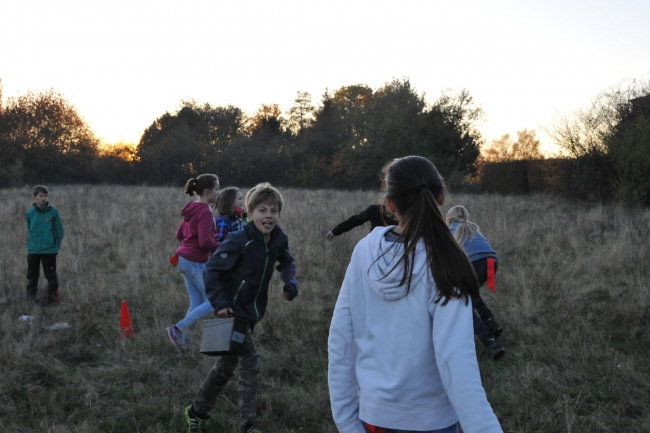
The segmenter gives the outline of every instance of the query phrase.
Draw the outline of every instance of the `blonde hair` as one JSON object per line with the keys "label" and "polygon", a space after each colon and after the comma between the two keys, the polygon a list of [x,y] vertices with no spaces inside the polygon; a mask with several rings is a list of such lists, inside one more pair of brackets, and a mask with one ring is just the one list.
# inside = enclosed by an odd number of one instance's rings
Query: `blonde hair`
{"label": "blonde hair", "polygon": [[247,212],[251,213],[259,205],[265,203],[277,205],[278,209],[278,212],[281,212],[283,207],[283,197],[277,189],[267,182],[263,183],[259,183],[247,192],[245,200]]}
{"label": "blonde hair", "polygon": [[469,213],[465,207],[461,205],[452,207],[447,213],[446,217],[448,225],[455,223],[459,223],[454,232],[454,238],[459,245],[463,246],[465,242],[473,240],[479,231],[479,228],[476,224],[469,221]]}

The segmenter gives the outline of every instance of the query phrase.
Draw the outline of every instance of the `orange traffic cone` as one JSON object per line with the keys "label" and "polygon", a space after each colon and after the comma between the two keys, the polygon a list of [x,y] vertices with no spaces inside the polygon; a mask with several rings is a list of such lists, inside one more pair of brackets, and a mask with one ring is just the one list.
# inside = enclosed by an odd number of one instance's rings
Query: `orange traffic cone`
{"label": "orange traffic cone", "polygon": [[125,337],[130,337],[134,333],[131,319],[126,302],[125,300],[122,300],[121,308],[120,321],[120,327],[122,332]]}

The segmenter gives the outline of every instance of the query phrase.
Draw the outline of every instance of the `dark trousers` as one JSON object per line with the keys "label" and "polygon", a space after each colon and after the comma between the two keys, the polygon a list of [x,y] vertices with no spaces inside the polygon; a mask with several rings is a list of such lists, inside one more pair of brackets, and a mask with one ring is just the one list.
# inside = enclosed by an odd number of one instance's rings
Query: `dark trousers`
{"label": "dark trousers", "polygon": [[[494,338],[494,336],[490,331],[486,323],[494,319],[494,315],[480,295],[473,303],[474,308],[473,317],[474,332],[479,338],[484,343],[489,340]],[[481,286],[487,281],[487,258],[472,262],[476,275]],[[494,261],[494,270],[496,274],[498,267],[496,258]]]}
{"label": "dark trousers", "polygon": [[193,411],[198,414],[205,415],[214,407],[217,398],[234,374],[239,363],[238,401],[240,410],[240,430],[246,432],[256,421],[256,406],[260,373],[260,358],[250,328],[246,332],[244,343],[245,354],[241,356],[233,355],[220,356],[201,386],[193,405]]}
{"label": "dark trousers", "polygon": [[56,269],[56,262],[57,254],[28,254],[28,266],[27,277],[28,281],[27,288],[27,299],[36,299],[41,263],[43,268],[44,274],[48,282],[48,295],[56,295],[58,291],[59,285]]}

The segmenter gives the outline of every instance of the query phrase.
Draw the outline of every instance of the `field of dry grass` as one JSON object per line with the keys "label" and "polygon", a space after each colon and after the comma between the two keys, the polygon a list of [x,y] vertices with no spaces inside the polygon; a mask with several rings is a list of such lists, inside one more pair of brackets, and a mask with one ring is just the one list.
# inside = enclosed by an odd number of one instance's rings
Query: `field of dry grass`
{"label": "field of dry grass", "polygon": [[[63,305],[52,307],[30,306],[23,301],[26,280],[25,211],[31,204],[30,189],[0,190],[0,331],[0,432],[184,432],[182,409],[190,403],[214,359],[200,355],[193,358],[178,354],[165,335],[164,328],[183,317],[189,302],[180,274],[166,261],[178,245],[174,235],[185,199],[180,188],[68,186],[51,188],[50,200],[64,218],[66,237],[58,260]],[[488,397],[506,432],[650,432],[650,376],[649,211],[572,203],[548,196],[514,197],[449,195],[445,208],[463,203],[499,254],[498,294],[483,293],[506,329],[501,339],[508,351],[500,362],[487,361],[477,345],[482,376]],[[328,243],[323,236],[336,223],[378,199],[378,194],[363,192],[283,190],[287,206],[280,220],[297,261],[300,295],[293,303],[282,301],[279,279],[275,279],[267,315],[255,331],[262,358],[262,387],[259,406],[260,428],[266,432],[335,432],[330,413],[326,378],[327,362],[326,342],[331,313],[352,249],[368,228],[359,228]],[[236,386],[230,384],[214,409],[208,432],[235,432]],[[117,328],[121,299],[127,300],[136,332],[132,338],[124,339]],[[46,332],[42,326],[65,320],[71,328]],[[17,320],[24,313],[37,317],[32,326]],[[38,294],[45,294],[45,282],[42,278]]]}

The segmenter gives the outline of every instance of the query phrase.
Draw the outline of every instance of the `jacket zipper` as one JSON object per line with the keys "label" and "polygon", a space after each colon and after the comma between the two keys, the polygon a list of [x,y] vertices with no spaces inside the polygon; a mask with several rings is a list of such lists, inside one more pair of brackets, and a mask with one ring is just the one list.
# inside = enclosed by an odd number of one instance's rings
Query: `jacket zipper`
{"label": "jacket zipper", "polygon": [[268,263],[268,248],[265,238],[264,241],[266,251],[266,255],[264,268],[260,284],[254,302],[254,307],[256,312],[257,320],[259,320],[259,313],[257,307],[256,302],[261,290],[265,276],[266,271]]}
{"label": "jacket zipper", "polygon": [[236,302],[238,295],[241,289],[245,283],[245,279],[244,281],[243,279],[239,286],[234,297],[233,302]]}

